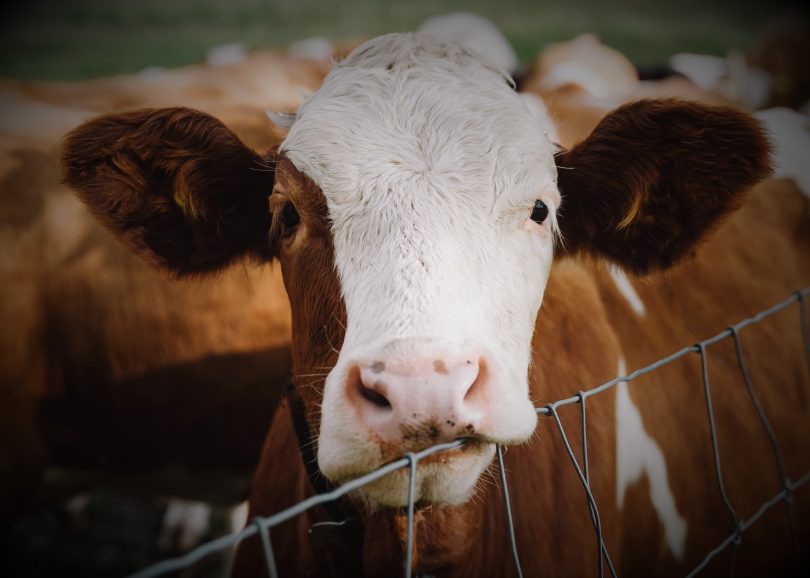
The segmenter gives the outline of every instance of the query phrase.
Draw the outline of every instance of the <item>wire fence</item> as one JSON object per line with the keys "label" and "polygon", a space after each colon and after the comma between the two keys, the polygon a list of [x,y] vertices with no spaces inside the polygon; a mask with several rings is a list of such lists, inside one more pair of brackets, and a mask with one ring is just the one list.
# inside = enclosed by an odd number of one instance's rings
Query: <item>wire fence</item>
{"label": "wire fence", "polygon": [[[651,364],[598,386],[536,409],[538,415],[551,417],[585,493],[597,543],[596,563],[599,577],[603,577],[606,568],[614,578],[618,575],[605,544],[597,505],[590,486],[587,434],[587,400],[622,383],[628,383],[690,354],[699,354],[701,362],[701,372],[716,481],[724,506],[728,513],[733,531],[721,542],[688,574],[687,578],[696,577],[718,554],[731,547],[730,575],[734,575],[737,549],[744,533],[768,511],[779,503],[785,503],[794,553],[798,562],[802,554],[796,528],[793,494],[810,481],[810,470],[795,482],[786,475],[780,446],[753,386],[740,341],[741,330],[798,303],[803,350],[808,371],[810,371],[810,328],[808,324],[806,299],[810,292],[810,285],[781,302],[728,328],[715,336],[682,349]],[[726,339],[732,339],[738,364],[748,395],[771,447],[775,466],[782,489],[764,503],[747,519],[740,518],[726,492],[719,449],[708,367],[707,348]],[[188,568],[206,557],[233,547],[246,538],[259,534],[264,554],[268,575],[277,578],[278,574],[269,529],[291,519],[316,506],[332,502],[391,473],[409,468],[405,562],[402,575],[411,578],[414,537],[414,503],[416,468],[421,460],[437,453],[462,447],[464,440],[435,445],[416,453],[408,453],[402,458],[326,493],[315,495],[269,517],[256,517],[240,532],[224,536],[200,546],[182,556],[165,560],[134,574],[130,578],[153,578]],[[504,503],[511,554],[517,575],[523,577],[516,541],[502,447],[498,444],[496,451],[501,487]],[[579,403],[581,424],[580,439],[582,448],[581,465],[575,454],[558,414],[558,408]]]}

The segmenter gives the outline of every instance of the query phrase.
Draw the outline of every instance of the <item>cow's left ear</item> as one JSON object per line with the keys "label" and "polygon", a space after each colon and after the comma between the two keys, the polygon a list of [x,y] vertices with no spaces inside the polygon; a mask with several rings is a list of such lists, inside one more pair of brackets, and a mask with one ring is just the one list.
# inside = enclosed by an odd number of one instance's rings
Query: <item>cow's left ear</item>
{"label": "cow's left ear", "polygon": [[738,207],[746,191],[770,174],[769,143],[762,126],[751,116],[738,110],[673,100],[646,100],[623,106],[605,117],[587,139],[557,157],[558,183],[563,198],[558,218],[563,240],[562,253],[584,252],[609,259],[636,273],[641,274],[670,266],[690,250],[726,215]]}
{"label": "cow's left ear", "polygon": [[95,215],[123,242],[153,265],[179,275],[215,271],[244,256],[271,257],[273,252],[268,239],[271,217],[267,201],[274,184],[274,160],[259,155],[242,143],[238,137],[218,120],[202,112],[185,108],[141,110],[101,117],[81,125],[66,136],[62,155],[63,181],[74,189]]}

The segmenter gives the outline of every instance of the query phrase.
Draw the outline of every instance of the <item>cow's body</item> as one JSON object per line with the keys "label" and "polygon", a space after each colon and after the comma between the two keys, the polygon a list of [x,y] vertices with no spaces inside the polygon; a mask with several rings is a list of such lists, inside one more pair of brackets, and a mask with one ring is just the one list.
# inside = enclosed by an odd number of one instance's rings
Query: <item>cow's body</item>
{"label": "cow's body", "polygon": [[[339,483],[436,441],[467,437],[466,448],[419,465],[416,480],[418,503],[414,570],[435,575],[512,575],[501,497],[487,470],[496,444],[515,444],[531,436],[535,404],[554,401],[638,367],[758,310],[808,281],[806,225],[791,210],[805,202],[786,184],[765,184],[704,251],[693,256],[695,246],[768,170],[767,147],[760,127],[742,112],[674,101],[641,102],[613,112],[581,144],[555,157],[554,129],[538,104],[512,94],[503,76],[464,49],[421,36],[391,35],[362,46],[328,77],[322,90],[305,104],[278,152],[258,156],[213,118],[185,109],[147,110],[98,119],[69,135],[65,154],[66,178],[104,223],[151,263],[179,274],[205,274],[243,256],[279,259],[292,308],[294,374],[324,475]],[[609,549],[619,569],[643,563],[646,572],[689,568],[732,529],[712,505],[696,510],[713,486],[695,358],[632,387],[620,386],[588,402],[591,479]],[[583,493],[550,420],[544,420],[538,441],[508,448],[507,457],[518,544],[526,575],[577,575],[593,571],[595,547]],[[361,562],[367,575],[388,576],[402,568],[407,477],[393,474],[354,495],[366,537]],[[277,411],[253,485],[251,515],[271,514],[311,493],[286,405]],[[727,438],[742,439],[746,452],[767,448],[730,377],[734,359],[714,360],[719,367],[717,413],[732,433],[721,433],[721,452],[734,462]],[[275,550],[284,571],[303,576],[315,568],[305,533],[325,512],[316,510],[273,530]],[[743,468],[739,512],[772,496],[778,488]],[[253,576],[265,567],[258,540],[242,547],[234,572]],[[775,371],[793,368],[783,387],[796,392],[799,352],[795,337],[788,339]],[[640,286],[597,262],[605,257],[639,274],[682,264]],[[553,243],[559,233],[558,255],[591,255],[597,263],[560,260],[547,280]],[[578,429],[577,411],[560,410],[569,435]],[[768,247],[739,241],[740,230],[760,233]],[[792,464],[802,462],[801,442],[784,442]],[[674,287],[695,286],[698,273],[706,290],[675,292]],[[315,573],[339,569],[330,557]],[[805,400],[788,409],[804,416]],[[785,195],[785,203],[770,203],[770,195]],[[545,288],[545,307],[534,323]],[[752,353],[761,345],[744,341]]]}

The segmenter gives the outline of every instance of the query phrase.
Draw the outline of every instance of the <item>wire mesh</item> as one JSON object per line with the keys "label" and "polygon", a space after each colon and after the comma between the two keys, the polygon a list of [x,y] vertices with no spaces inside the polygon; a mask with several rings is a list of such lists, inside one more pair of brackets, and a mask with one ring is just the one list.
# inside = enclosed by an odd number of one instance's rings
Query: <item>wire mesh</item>
{"label": "wire mesh", "polygon": [[409,469],[408,478],[407,517],[406,552],[404,574],[406,578],[411,578],[413,561],[414,535],[414,500],[415,492],[416,470],[418,459],[414,453],[406,453],[405,458],[408,462]]}
{"label": "wire mesh", "polygon": [[502,447],[499,443],[496,448],[501,485],[504,499],[504,503],[507,523],[507,528],[512,556],[518,578],[522,578],[523,575],[518,553],[515,531],[507,480],[506,477],[506,471],[503,459],[503,452]]}
{"label": "wire mesh", "polygon": [[[701,360],[701,371],[716,481],[725,507],[731,518],[732,530],[726,538],[706,555],[686,578],[697,576],[719,554],[731,546],[732,552],[729,571],[732,576],[735,570],[735,553],[744,533],[768,511],[779,503],[785,503],[796,559],[802,556],[796,532],[793,494],[810,481],[810,470],[794,483],[786,475],[779,443],[754,389],[741,346],[740,331],[777,313],[798,302],[803,349],[808,372],[810,372],[810,330],[808,326],[806,298],[810,293],[810,287],[806,287],[783,301],[728,328],[719,334],[687,347],[627,375],[617,377],[598,386],[536,409],[538,415],[552,417],[585,493],[597,543],[596,561],[599,577],[603,576],[605,563],[612,577],[617,576],[602,534],[602,526],[597,507],[590,485],[587,442],[586,399],[611,389],[620,383],[627,383],[693,353],[697,353]],[[726,493],[718,445],[708,368],[707,348],[728,338],[733,339],[737,361],[749,398],[772,448],[775,466],[782,487],[773,497],[763,503],[749,519],[740,518]],[[408,468],[408,494],[406,547],[403,574],[409,578],[413,571],[415,488],[417,467],[420,460],[437,453],[462,447],[466,442],[460,439],[407,454],[402,458],[326,493],[314,495],[274,515],[254,518],[242,531],[222,537],[202,545],[183,556],[165,560],[133,574],[130,578],[154,578],[187,568],[208,556],[234,546],[244,539],[259,533],[269,575],[274,578],[278,575],[268,530],[316,506],[335,501],[362,487],[394,472]],[[501,445],[496,450],[510,546],[517,576],[522,577],[522,573]],[[580,403],[582,459],[582,467],[578,462],[558,414],[558,408],[576,403]]]}
{"label": "wire mesh", "polygon": [[260,517],[256,517],[252,522],[258,529],[261,539],[262,547],[267,567],[268,575],[272,578],[278,578],[278,574],[275,562],[275,559],[267,525],[265,520]]}

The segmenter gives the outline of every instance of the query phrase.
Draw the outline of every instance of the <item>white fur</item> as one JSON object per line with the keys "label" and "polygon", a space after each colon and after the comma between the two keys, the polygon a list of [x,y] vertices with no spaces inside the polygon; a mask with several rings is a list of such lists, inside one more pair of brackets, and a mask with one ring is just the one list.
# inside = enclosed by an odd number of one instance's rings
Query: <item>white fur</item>
{"label": "white fur", "polygon": [[228,43],[211,48],[206,55],[206,64],[212,67],[227,66],[237,64],[245,60],[247,53],[246,47],[240,43]]}
{"label": "white fur", "polygon": [[176,546],[181,551],[187,551],[197,545],[210,527],[211,509],[205,502],[189,501],[173,498],[168,500],[167,508],[163,520],[162,528],[158,543],[160,548],[164,550],[171,550]]}
{"label": "white fur", "polygon": [[489,20],[479,15],[467,12],[457,12],[448,14],[430,17],[421,24],[417,31],[433,35],[443,40],[461,43],[475,51],[494,65],[510,73],[514,72],[518,66],[518,59],[511,45],[496,25]]}
{"label": "white fur", "polygon": [[[414,356],[427,355],[436,346],[451,354],[485,351],[496,386],[497,403],[490,404],[491,424],[481,435],[492,441],[509,443],[527,440],[535,427],[536,415],[528,396],[527,370],[533,329],[551,265],[553,212],[559,204],[549,116],[541,106],[515,94],[500,70],[480,60],[461,45],[447,44],[429,35],[392,33],[360,46],[331,72],[320,91],[304,102],[281,150],[323,189],[332,222],[336,264],[348,316],[346,335],[339,359],[325,384],[318,462],[325,475],[341,482],[380,466],[380,452],[357,421],[341,386],[352,363],[378,355],[382,351]],[[457,503],[467,498],[492,456],[491,446],[456,458],[453,465],[420,475],[420,494],[436,502]],[[368,491],[380,503],[402,503],[404,480],[392,477]],[[552,215],[543,226],[526,226],[534,201],[540,197],[550,206]]]}
{"label": "white fur", "polygon": [[317,60],[329,63],[332,61],[335,48],[331,41],[323,37],[310,37],[293,42],[288,48],[288,55],[295,58],[310,59]]}
{"label": "white fur", "polygon": [[642,317],[646,316],[646,309],[643,302],[633,286],[630,280],[624,270],[616,266],[612,266],[608,269],[617,289],[622,295],[636,314]]}
{"label": "white fur", "polygon": [[249,506],[247,501],[243,501],[230,509],[229,514],[229,525],[231,533],[236,533],[245,527],[249,513]]}
{"label": "white fur", "polygon": [[727,75],[727,62],[725,58],[717,56],[691,53],[679,53],[674,55],[670,58],[669,63],[672,69],[688,78],[699,87],[705,90],[711,90],[715,89],[723,77]]}
{"label": "white fur", "polygon": [[755,116],[765,124],[769,131],[774,150],[773,154],[774,176],[779,177],[792,178],[805,196],[810,197],[810,116],[785,107],[778,107],[756,112]]}
{"label": "white fur", "polygon": [[683,75],[704,90],[715,92],[745,105],[747,109],[755,110],[764,105],[772,88],[773,81],[767,71],[748,65],[744,55],[738,52],[731,52],[725,57],[688,53],[674,54],[670,59],[670,65],[673,70]]}
{"label": "white fur", "polygon": [[[679,513],[668,479],[666,462],[663,453],[654,440],[645,430],[641,414],[631,399],[626,382],[617,385],[616,400],[617,448],[617,504],[621,509],[627,488],[646,474],[649,482],[651,500],[665,531],[665,540],[670,550],[676,558],[683,559],[687,530],[686,520]],[[619,375],[625,375],[626,370],[624,360],[620,358],[618,370]]]}
{"label": "white fur", "polygon": [[608,98],[613,96],[612,87],[608,80],[596,73],[587,63],[575,62],[564,62],[554,67],[540,80],[540,88],[547,91],[571,84],[578,85],[590,95],[597,98]]}

